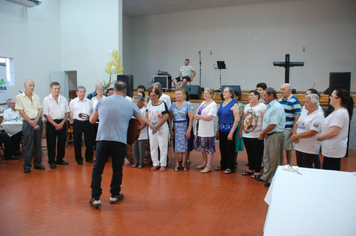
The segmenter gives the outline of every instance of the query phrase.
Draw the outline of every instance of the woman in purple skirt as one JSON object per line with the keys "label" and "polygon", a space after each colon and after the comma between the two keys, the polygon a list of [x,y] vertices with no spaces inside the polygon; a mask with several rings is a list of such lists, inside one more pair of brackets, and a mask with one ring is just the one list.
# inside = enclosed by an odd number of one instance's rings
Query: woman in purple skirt
{"label": "woman in purple skirt", "polygon": [[203,163],[197,166],[198,169],[202,169],[200,173],[207,173],[212,171],[211,165],[212,165],[213,154],[215,153],[214,118],[217,114],[217,104],[213,101],[214,91],[212,88],[206,88],[204,92],[204,96],[205,100],[200,106],[194,118],[196,122],[194,130],[195,135],[194,146],[196,150],[202,153]]}

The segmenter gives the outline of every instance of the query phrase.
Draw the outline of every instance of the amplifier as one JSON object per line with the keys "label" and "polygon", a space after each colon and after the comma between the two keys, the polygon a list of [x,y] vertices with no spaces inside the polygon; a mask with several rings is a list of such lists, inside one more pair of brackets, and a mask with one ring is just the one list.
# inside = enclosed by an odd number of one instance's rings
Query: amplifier
{"label": "amplifier", "polygon": [[171,88],[172,78],[170,74],[166,74],[168,75],[154,75],[153,78],[154,83],[158,82],[161,83],[162,87],[163,90],[166,91],[171,91]]}

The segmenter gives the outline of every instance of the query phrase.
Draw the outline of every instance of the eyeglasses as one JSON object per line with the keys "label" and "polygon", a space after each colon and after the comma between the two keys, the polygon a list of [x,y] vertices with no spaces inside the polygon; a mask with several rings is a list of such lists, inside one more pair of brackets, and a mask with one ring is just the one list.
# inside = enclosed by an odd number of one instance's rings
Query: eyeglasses
{"label": "eyeglasses", "polygon": [[330,94],[330,97],[339,98],[339,97],[333,94]]}

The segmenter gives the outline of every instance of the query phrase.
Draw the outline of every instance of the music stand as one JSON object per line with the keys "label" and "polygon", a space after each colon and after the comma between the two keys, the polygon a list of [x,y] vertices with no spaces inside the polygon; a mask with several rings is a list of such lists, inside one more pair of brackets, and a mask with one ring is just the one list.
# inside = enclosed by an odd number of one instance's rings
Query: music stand
{"label": "music stand", "polygon": [[226,69],[226,65],[224,61],[217,61],[217,64],[214,64],[214,69],[219,69],[220,71],[220,78],[219,76],[220,82],[220,86],[219,91],[221,91],[221,71],[222,69]]}

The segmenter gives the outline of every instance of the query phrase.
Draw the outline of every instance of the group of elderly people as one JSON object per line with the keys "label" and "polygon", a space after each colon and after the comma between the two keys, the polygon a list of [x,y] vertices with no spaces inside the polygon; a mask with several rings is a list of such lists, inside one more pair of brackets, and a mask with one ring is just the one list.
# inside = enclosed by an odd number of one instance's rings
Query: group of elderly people
{"label": "group of elderly people", "polygon": [[[139,86],[137,93],[132,99],[126,96],[127,99],[132,100],[146,117],[152,126],[142,125],[139,140],[133,144],[133,151],[134,163],[132,167],[143,168],[148,139],[153,166],[151,170],[165,171],[168,160],[169,134],[174,140],[175,164],[174,171],[188,170],[187,159],[190,151],[195,150],[202,153],[202,163],[196,167],[203,173],[212,172],[212,162],[215,151],[215,139],[219,140],[221,159],[220,164],[214,170],[223,170],[225,174],[233,173],[236,165],[237,152],[243,150],[243,143],[247,152],[249,169],[242,175],[249,175],[257,180],[268,182],[271,180],[260,176],[263,165],[274,172],[272,161],[268,155],[274,145],[283,145],[284,141],[277,144],[272,144],[267,140],[274,137],[280,136],[287,140],[284,133],[285,123],[290,119],[289,110],[278,107],[275,90],[266,86],[257,86],[256,90],[250,90],[248,97],[249,103],[245,106],[237,101],[238,95],[231,87],[226,87],[223,91],[223,102],[219,105],[213,101],[214,93],[213,88],[205,88],[203,101],[195,113],[193,106],[189,101],[189,94],[185,89],[179,88],[175,90],[176,102],[171,104],[169,96],[165,95],[159,85],[148,89],[148,98],[146,98],[144,86]],[[292,124],[293,128],[287,133],[288,137],[295,145],[298,166],[313,168],[313,163],[316,168],[320,167],[319,151],[321,146],[324,158],[323,169],[341,170],[340,159],[345,156],[347,148],[348,131],[353,109],[353,99],[348,92],[342,89],[335,89],[330,96],[330,104],[335,110],[324,119],[324,113],[319,104],[319,95],[316,90],[310,89],[306,92],[305,105],[301,110],[300,114]],[[87,162],[92,162],[92,136],[96,136],[97,124],[93,126],[94,133],[85,125],[91,110],[93,110],[98,102],[106,96],[103,84],[97,83],[95,92],[91,93],[84,100],[85,92],[85,87],[78,87],[77,98],[83,103],[87,99],[89,107],[84,109],[80,103],[80,111],[75,112],[76,99],[70,102],[71,118],[79,124],[73,123],[75,130],[74,135],[79,137],[84,131],[87,149],[85,156]],[[81,150],[81,138],[75,138],[76,161],[82,165]],[[282,164],[283,157],[273,163]],[[218,126],[215,130],[215,116],[218,120]],[[277,115],[277,111],[283,115],[283,119]],[[283,153],[283,147],[276,152]],[[287,95],[291,99],[295,96]],[[265,113],[269,108],[270,112]],[[277,107],[274,112],[273,107]]]}
{"label": "group of elderly people", "polygon": [[[283,163],[283,150],[291,150],[296,149],[297,162],[298,166],[313,168],[313,163],[316,168],[320,168],[319,152],[321,147],[324,158],[323,169],[340,170],[340,159],[346,155],[349,125],[353,110],[353,100],[349,93],[342,89],[336,89],[330,96],[330,104],[334,107],[334,111],[324,119],[324,112],[319,104],[319,95],[316,90],[310,89],[306,92],[305,101],[305,106],[296,113],[292,122],[288,123],[291,119],[290,111],[288,105],[284,105],[283,101],[288,104],[288,98],[297,100],[293,95],[289,94],[277,101],[276,92],[273,88],[265,88],[260,91],[251,89],[248,96],[249,102],[245,107],[234,99],[236,93],[232,88],[226,87],[223,92],[224,101],[218,106],[213,100],[214,90],[207,87],[204,92],[204,100],[195,113],[192,105],[189,101],[189,95],[187,91],[181,88],[176,90],[176,100],[169,109],[164,101],[160,101],[160,92],[153,88],[149,88],[149,96],[151,100],[147,106],[147,116],[150,122],[158,128],[149,132],[149,136],[153,165],[152,170],[165,171],[167,160],[168,141],[169,132],[174,141],[174,147],[176,162],[174,171],[187,170],[186,161],[187,154],[191,151],[189,140],[193,140],[194,149],[202,153],[202,163],[196,167],[203,173],[212,172],[212,161],[215,150],[215,137],[219,142],[221,158],[220,164],[214,170],[223,170],[225,174],[234,173],[236,161],[236,153],[241,150],[242,140],[248,156],[249,170],[242,175],[249,175],[257,180],[264,181],[270,184],[270,179],[264,179],[261,171],[264,165],[271,169],[270,178],[272,178],[275,172],[272,161],[264,158],[269,152],[273,154],[273,145],[278,146],[276,151],[280,153],[278,161],[273,161],[278,165]],[[278,107],[279,116],[271,108],[268,117],[264,117],[266,109],[273,106]],[[274,137],[281,136],[279,143],[268,142],[269,137]],[[214,130],[214,117],[218,119],[218,125],[216,134]],[[287,149],[283,143],[293,142],[292,148]],[[292,127],[285,133],[287,124]],[[159,159],[158,148],[161,152]],[[183,158],[180,162],[180,154]]]}

